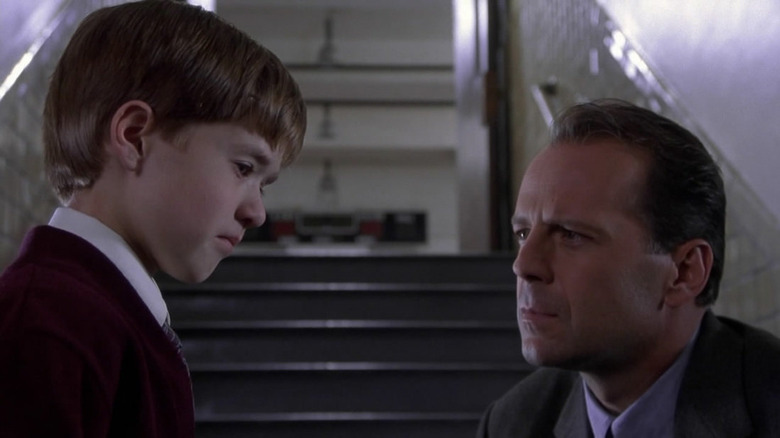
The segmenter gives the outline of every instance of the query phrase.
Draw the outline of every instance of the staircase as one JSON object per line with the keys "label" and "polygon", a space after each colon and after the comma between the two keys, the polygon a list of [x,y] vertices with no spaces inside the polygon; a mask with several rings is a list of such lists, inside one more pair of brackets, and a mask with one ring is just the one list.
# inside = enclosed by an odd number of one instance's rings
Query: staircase
{"label": "staircase", "polygon": [[511,270],[511,256],[301,256],[235,256],[224,261],[207,283],[188,286],[168,280],[159,281],[189,364],[193,381],[198,438],[291,437],[473,438],[482,410],[531,370],[522,358],[515,317],[514,280]]}

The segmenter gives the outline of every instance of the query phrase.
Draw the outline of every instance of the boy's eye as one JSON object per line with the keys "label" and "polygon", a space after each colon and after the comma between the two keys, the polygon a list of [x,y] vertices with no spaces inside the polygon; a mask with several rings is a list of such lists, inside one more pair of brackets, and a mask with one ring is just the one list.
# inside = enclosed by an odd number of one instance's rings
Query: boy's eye
{"label": "boy's eye", "polygon": [[238,172],[240,176],[246,176],[250,175],[253,171],[254,170],[253,166],[249,163],[241,162],[236,162],[235,165]]}

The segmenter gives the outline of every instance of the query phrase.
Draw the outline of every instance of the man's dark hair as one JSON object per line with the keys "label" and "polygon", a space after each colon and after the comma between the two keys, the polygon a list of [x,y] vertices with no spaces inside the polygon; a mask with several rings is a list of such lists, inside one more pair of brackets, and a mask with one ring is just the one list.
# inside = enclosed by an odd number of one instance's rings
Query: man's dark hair
{"label": "man's dark hair", "polygon": [[570,107],[558,116],[552,127],[551,144],[570,143],[586,143],[594,140],[613,139],[625,144],[640,147],[651,154],[652,162],[641,203],[640,213],[650,232],[653,249],[660,252],[670,252],[679,245],[691,239],[702,238],[711,245],[714,259],[709,279],[704,289],[696,298],[697,305],[703,306],[711,304],[716,300],[723,271],[725,240],[725,210],[726,202],[723,183],[719,168],[698,138],[680,125],[651,111],[618,99],[602,99]]}

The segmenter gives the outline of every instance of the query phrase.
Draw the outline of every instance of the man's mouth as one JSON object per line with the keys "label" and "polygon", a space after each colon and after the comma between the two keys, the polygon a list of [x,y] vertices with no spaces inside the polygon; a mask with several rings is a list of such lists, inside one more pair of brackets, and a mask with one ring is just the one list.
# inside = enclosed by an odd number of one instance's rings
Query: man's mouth
{"label": "man's mouth", "polygon": [[544,320],[546,319],[557,318],[558,315],[556,313],[533,307],[521,307],[519,310],[520,315],[523,320]]}

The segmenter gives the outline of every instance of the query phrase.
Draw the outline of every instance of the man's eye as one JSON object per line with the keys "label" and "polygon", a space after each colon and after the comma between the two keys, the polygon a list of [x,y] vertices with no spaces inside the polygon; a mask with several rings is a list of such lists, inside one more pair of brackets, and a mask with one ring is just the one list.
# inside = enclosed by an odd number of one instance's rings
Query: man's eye
{"label": "man's eye", "polygon": [[572,242],[579,242],[583,240],[584,236],[581,234],[570,230],[564,229],[561,230],[561,235],[564,240]]}
{"label": "man's eye", "polygon": [[524,242],[527,238],[530,232],[530,230],[526,228],[522,229],[520,229],[515,231],[515,235],[517,239],[520,243]]}

